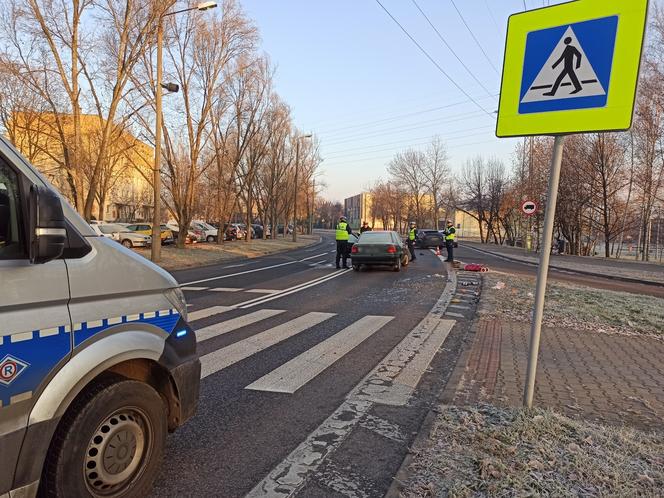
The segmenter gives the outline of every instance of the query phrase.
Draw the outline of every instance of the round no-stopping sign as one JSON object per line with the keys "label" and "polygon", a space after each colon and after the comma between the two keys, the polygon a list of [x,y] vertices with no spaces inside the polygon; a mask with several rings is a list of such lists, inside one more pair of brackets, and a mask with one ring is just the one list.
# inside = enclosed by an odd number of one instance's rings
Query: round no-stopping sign
{"label": "round no-stopping sign", "polygon": [[537,211],[538,207],[537,203],[535,201],[527,200],[522,203],[521,208],[522,211],[525,215],[530,216],[534,215]]}

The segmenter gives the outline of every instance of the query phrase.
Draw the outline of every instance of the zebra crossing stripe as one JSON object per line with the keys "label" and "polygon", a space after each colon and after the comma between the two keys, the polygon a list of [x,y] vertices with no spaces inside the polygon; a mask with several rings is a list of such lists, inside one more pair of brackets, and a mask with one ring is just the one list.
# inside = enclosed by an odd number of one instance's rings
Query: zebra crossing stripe
{"label": "zebra crossing stripe", "polygon": [[201,310],[190,312],[188,314],[188,321],[193,321],[197,320],[211,316],[223,313],[230,310],[234,309],[234,307],[228,306],[215,306],[207,308]]}
{"label": "zebra crossing stripe", "polygon": [[391,321],[395,317],[387,316],[366,316],[329,338],[249,385],[246,389],[271,392],[294,393],[337,361]]}
{"label": "zebra crossing stripe", "polygon": [[221,322],[196,330],[197,341],[199,342],[228,333],[260,321],[267,319],[285,312],[285,310],[262,309],[257,311],[228,320]]}
{"label": "zebra crossing stripe", "polygon": [[[312,474],[316,471],[323,461],[339,447],[352,431],[367,415],[378,399],[385,403],[388,397],[383,393],[371,390],[371,386],[390,388],[390,379],[394,379],[401,373],[417,352],[414,348],[426,341],[445,322],[451,325],[455,322],[439,319],[444,314],[456,287],[456,273],[452,272],[438,301],[427,316],[392,350],[390,354],[365,377],[349,394],[344,402],[296,448],[248,493],[245,498],[271,497],[285,497],[294,495]],[[424,357],[420,363],[424,365]]]}
{"label": "zebra crossing stripe", "polygon": [[300,333],[334,316],[334,313],[311,312],[248,338],[212,352],[201,357],[201,378],[207,377],[268,348]]}
{"label": "zebra crossing stripe", "polygon": [[208,287],[200,287],[189,286],[185,287],[181,287],[181,290],[184,291],[203,291],[208,289]]}

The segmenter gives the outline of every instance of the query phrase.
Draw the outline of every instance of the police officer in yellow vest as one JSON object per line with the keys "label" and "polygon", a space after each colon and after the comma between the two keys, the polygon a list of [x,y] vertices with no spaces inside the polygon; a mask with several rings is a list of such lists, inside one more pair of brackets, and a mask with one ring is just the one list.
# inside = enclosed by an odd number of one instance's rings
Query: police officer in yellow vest
{"label": "police officer in yellow vest", "polygon": [[453,251],[456,234],[455,228],[451,220],[447,220],[447,227],[445,231],[445,242],[447,253],[447,257],[446,262],[453,262]]}
{"label": "police officer in yellow vest", "polygon": [[410,260],[414,261],[416,260],[414,244],[417,236],[417,232],[416,223],[412,220],[409,225],[409,229],[407,243],[408,248],[411,256]]}
{"label": "police officer in yellow vest", "polygon": [[340,269],[340,259],[343,259],[343,268],[348,268],[347,264],[348,252],[348,244],[349,236],[352,232],[350,225],[348,224],[345,216],[341,216],[336,227],[336,240],[337,244],[336,257],[336,268]]}

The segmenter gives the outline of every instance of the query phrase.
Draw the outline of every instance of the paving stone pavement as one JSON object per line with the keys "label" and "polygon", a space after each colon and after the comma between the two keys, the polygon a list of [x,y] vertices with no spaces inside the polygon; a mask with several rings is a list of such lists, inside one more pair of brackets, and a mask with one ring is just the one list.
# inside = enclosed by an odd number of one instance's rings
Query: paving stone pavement
{"label": "paving stone pavement", "polygon": [[[542,333],[534,405],[548,407],[570,416],[616,425],[627,425],[644,429],[661,429],[664,425],[664,341],[648,337],[613,335],[603,333],[544,327]],[[522,402],[530,328],[529,323],[482,319],[476,323],[472,344],[462,356],[443,396],[443,402],[457,404],[474,404],[480,401],[505,406],[520,406]]]}

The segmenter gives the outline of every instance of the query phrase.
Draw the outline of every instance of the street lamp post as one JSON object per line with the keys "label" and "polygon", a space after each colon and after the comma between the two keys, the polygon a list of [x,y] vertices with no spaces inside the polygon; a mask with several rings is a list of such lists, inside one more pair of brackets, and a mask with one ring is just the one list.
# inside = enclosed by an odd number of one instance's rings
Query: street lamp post
{"label": "street lamp post", "polygon": [[310,138],[312,137],[311,133],[306,135],[301,135],[296,138],[296,151],[295,174],[294,197],[294,211],[293,228],[292,241],[297,243],[297,193],[299,170],[299,157],[300,139]]}
{"label": "street lamp post", "polygon": [[163,63],[163,31],[164,33],[163,18],[183,12],[194,10],[204,11],[216,7],[217,3],[213,1],[200,3],[195,7],[189,8],[167,13],[160,14],[157,21],[157,60],[155,104],[156,112],[155,147],[153,171],[153,193],[154,201],[151,254],[151,260],[159,263],[161,255],[161,168],[160,164],[161,160],[161,144],[162,122],[163,118],[162,111],[162,86],[167,88],[170,91],[178,91],[177,85],[169,84],[165,85],[162,83]]}

